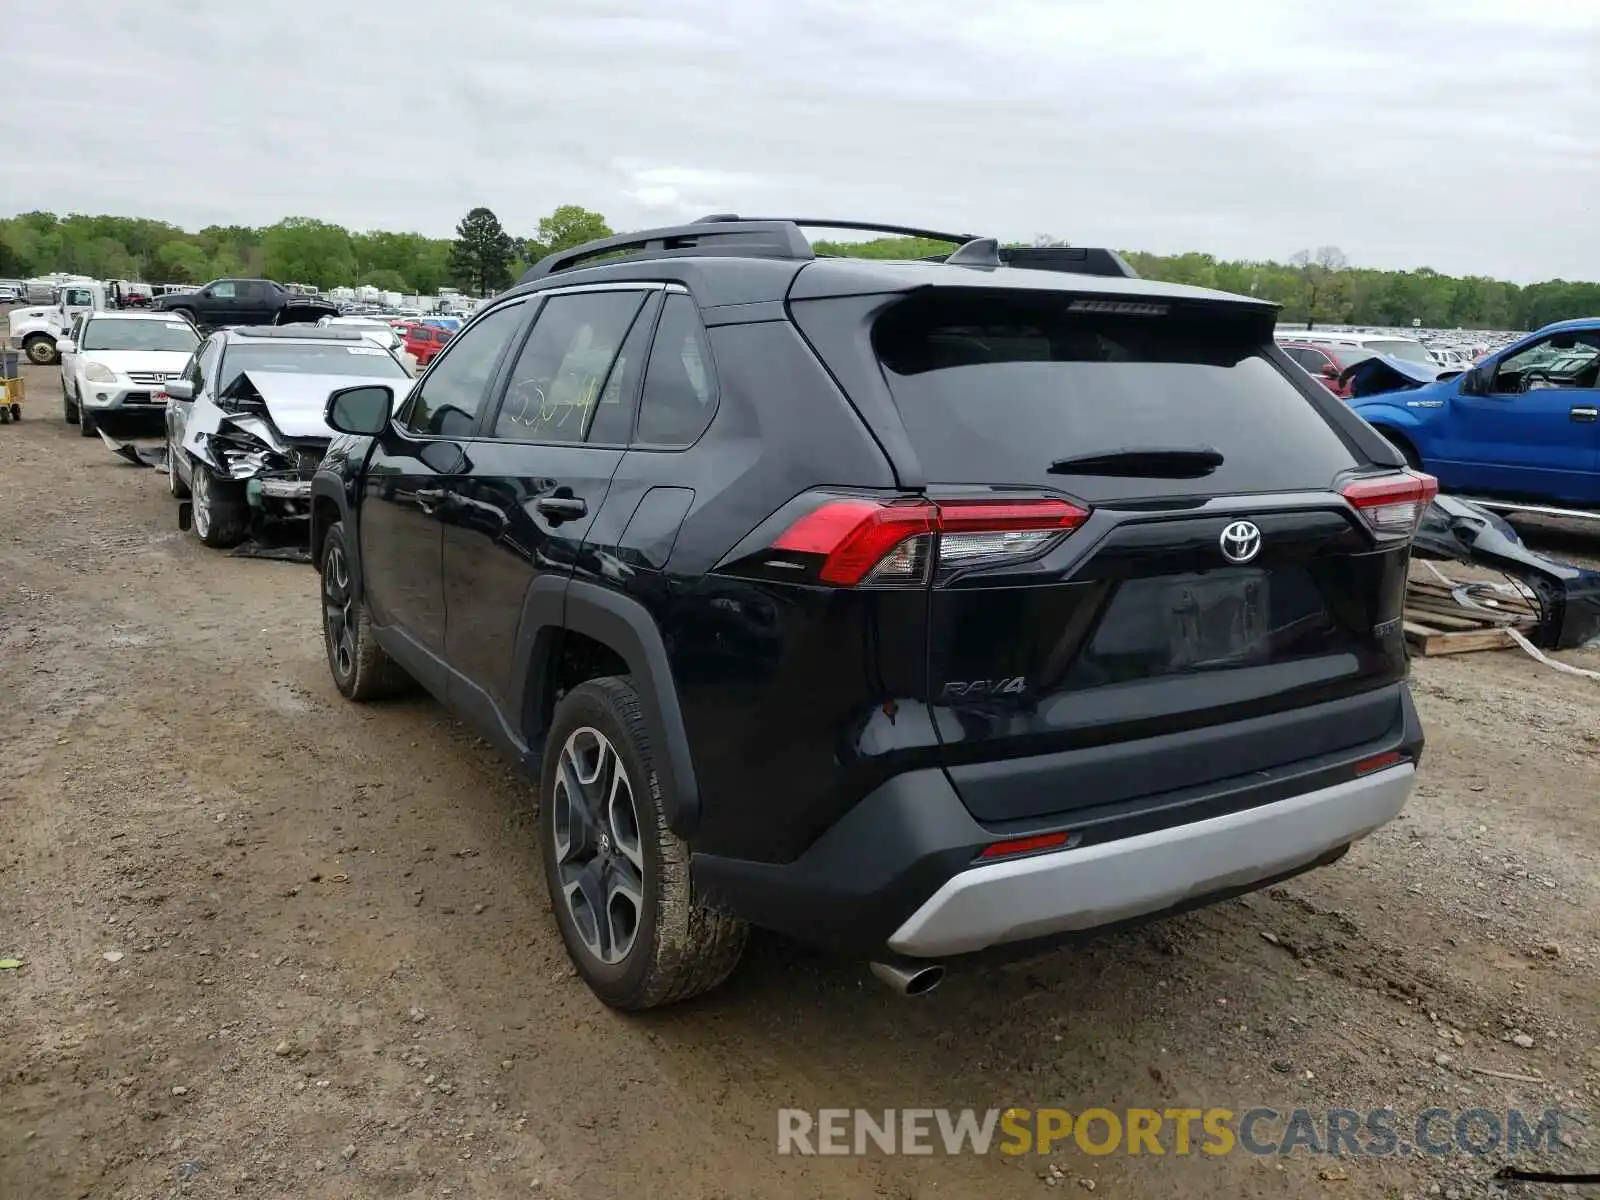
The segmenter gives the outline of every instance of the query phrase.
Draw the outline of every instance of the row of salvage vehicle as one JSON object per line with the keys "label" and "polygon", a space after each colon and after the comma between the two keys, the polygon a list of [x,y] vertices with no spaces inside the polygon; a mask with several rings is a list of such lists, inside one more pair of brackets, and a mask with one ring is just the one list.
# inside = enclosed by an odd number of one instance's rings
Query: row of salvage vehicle
{"label": "row of salvage vehicle", "polygon": [[[352,327],[296,324],[230,327],[204,333],[187,320],[167,314],[115,311],[85,313],[58,342],[65,420],[87,437],[97,435],[129,462],[165,469],[173,497],[190,504],[181,511],[185,522],[206,546],[228,549],[248,540],[280,548],[305,547],[312,477],[333,435],[323,416],[329,393],[344,386],[380,384],[403,396],[412,374],[397,350]],[[144,445],[112,435],[160,433],[161,445]]]}

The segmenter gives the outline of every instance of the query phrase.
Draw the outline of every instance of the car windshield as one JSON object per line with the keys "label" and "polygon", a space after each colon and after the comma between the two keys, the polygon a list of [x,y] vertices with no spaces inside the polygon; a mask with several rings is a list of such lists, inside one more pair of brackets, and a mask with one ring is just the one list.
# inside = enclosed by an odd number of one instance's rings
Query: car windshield
{"label": "car windshield", "polygon": [[1430,365],[1435,365],[1426,348],[1421,343],[1411,339],[1398,338],[1387,340],[1369,340],[1364,343],[1365,348],[1373,353],[1379,353],[1405,360]]}
{"label": "car windshield", "polygon": [[133,320],[110,318],[102,318],[89,321],[84,330],[81,349],[85,351],[165,351],[191,353],[199,340],[195,330],[187,321]]}
{"label": "car windshield", "polygon": [[270,371],[309,374],[409,378],[404,369],[387,351],[363,337],[359,342],[251,344],[236,342],[228,346],[225,357],[228,374],[235,377],[242,371]]}

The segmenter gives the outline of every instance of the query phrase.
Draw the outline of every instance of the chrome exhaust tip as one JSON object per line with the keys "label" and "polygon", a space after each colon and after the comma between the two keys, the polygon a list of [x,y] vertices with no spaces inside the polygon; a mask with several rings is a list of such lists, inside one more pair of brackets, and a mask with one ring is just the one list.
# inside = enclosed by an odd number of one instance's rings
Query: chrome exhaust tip
{"label": "chrome exhaust tip", "polygon": [[872,974],[902,996],[913,997],[929,993],[941,983],[945,975],[945,967],[937,963],[918,964],[905,966],[880,962],[871,962],[870,967]]}

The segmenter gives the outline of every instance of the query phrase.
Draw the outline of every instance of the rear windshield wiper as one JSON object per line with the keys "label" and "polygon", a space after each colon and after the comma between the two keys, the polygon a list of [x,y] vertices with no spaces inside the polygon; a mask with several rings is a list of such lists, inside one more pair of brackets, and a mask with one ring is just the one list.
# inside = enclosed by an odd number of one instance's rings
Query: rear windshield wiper
{"label": "rear windshield wiper", "polygon": [[1215,447],[1158,447],[1130,448],[1060,459],[1053,461],[1048,469],[1051,474],[1184,479],[1208,475],[1224,462],[1224,457]]}

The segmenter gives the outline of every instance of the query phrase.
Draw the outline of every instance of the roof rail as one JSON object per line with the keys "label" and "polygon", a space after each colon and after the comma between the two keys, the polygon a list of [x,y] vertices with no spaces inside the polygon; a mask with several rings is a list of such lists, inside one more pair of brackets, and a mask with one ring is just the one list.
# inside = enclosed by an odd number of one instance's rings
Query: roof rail
{"label": "roof rail", "polygon": [[520,282],[529,282],[582,265],[592,259],[621,254],[660,256],[687,252],[807,260],[815,257],[810,245],[793,221],[751,221],[731,219],[652,229],[596,240],[546,256],[529,269]]}
{"label": "roof rail", "polygon": [[742,256],[807,261],[817,256],[801,227],[858,231],[947,242],[956,249],[928,260],[970,267],[1011,267],[1103,276],[1137,277],[1135,272],[1116,252],[1106,249],[1071,247],[1003,247],[992,238],[906,226],[821,218],[747,218],[734,214],[711,214],[689,224],[652,229],[596,240],[546,256],[530,268],[519,282],[526,283],[612,256],[671,257],[687,254]]}
{"label": "roof rail", "polygon": [[792,217],[778,218],[744,218],[736,214],[714,214],[698,219],[697,224],[718,224],[756,220],[767,222],[784,221],[801,228],[835,229],[877,233],[947,242],[959,247],[976,239],[981,235],[969,233],[955,233],[898,225],[822,218],[816,219]]}

